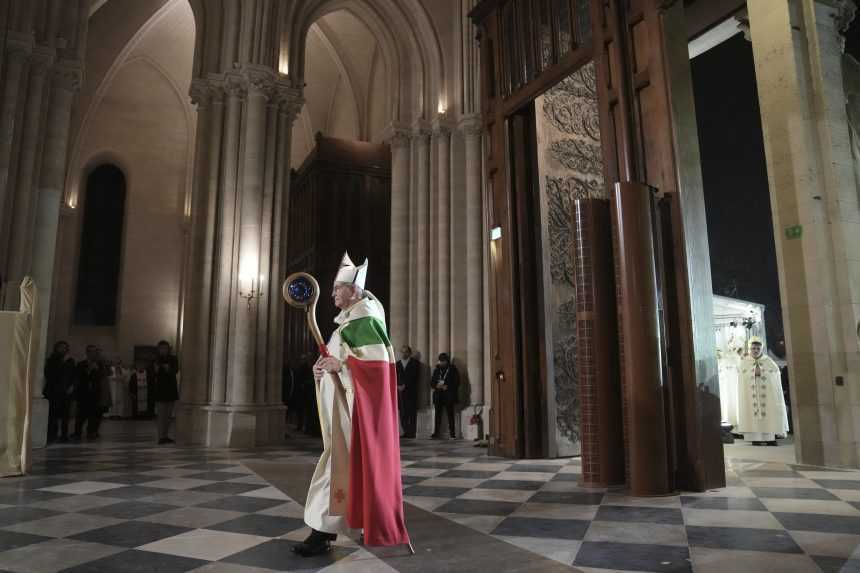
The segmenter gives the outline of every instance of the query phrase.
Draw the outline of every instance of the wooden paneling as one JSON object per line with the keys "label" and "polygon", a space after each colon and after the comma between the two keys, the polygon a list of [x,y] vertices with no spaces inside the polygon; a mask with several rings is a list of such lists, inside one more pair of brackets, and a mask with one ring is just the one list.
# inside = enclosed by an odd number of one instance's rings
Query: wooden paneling
{"label": "wooden paneling", "polygon": [[[370,261],[366,287],[387,306],[390,280],[390,151],[388,146],[318,137],[317,146],[298,171],[293,173],[290,199],[286,275],[299,271],[311,272],[318,280],[322,291],[317,317],[321,332],[326,339],[335,328],[333,320],[338,311],[330,301],[330,289],[344,252],[348,250],[353,261],[359,264],[367,257]],[[315,348],[306,326],[303,313],[289,309],[285,317],[285,350],[287,358],[294,358]]]}

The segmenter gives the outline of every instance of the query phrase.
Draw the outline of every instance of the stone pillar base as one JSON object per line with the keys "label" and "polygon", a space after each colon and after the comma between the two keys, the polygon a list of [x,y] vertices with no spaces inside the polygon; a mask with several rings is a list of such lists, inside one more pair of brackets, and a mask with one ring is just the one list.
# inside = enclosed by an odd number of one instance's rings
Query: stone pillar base
{"label": "stone pillar base", "polygon": [[[457,438],[469,440],[473,440],[477,437],[477,425],[468,424],[472,414],[472,407],[461,409],[459,406],[455,408],[455,427]],[[435,415],[435,408],[432,406],[419,409],[417,417],[416,432],[417,437],[422,439],[429,438],[434,431]],[[447,437],[447,417],[443,414],[442,424],[443,423],[442,433],[443,437]]]}
{"label": "stone pillar base", "polygon": [[220,448],[254,447],[284,443],[285,427],[285,407],[281,405],[253,405],[241,406],[180,403],[177,408],[176,419],[178,440],[181,444]]}

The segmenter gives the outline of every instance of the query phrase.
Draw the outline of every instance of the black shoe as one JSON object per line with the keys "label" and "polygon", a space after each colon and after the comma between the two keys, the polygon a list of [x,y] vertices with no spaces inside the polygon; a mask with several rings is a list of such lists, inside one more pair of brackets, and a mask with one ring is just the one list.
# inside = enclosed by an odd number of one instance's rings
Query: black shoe
{"label": "black shoe", "polygon": [[163,445],[169,443],[168,439],[166,438],[162,438],[158,440],[158,444],[161,445]]}
{"label": "black shoe", "polygon": [[335,540],[338,535],[312,530],[311,534],[301,543],[292,547],[293,552],[303,557],[311,557],[323,554],[331,550],[331,541]]}
{"label": "black shoe", "polygon": [[68,443],[69,441],[69,437],[67,436],[61,436],[58,441],[61,443]]}
{"label": "black shoe", "polygon": [[80,440],[82,436],[81,435],[80,433],[73,433],[70,437],[71,440]]}
{"label": "black shoe", "polygon": [[439,435],[434,433],[430,437],[430,439],[440,439]]}
{"label": "black shoe", "polygon": [[174,440],[168,437],[164,439],[166,444],[174,444],[175,442]]}
{"label": "black shoe", "polygon": [[416,435],[414,434],[405,434],[403,437],[406,439],[415,439],[416,437]]}

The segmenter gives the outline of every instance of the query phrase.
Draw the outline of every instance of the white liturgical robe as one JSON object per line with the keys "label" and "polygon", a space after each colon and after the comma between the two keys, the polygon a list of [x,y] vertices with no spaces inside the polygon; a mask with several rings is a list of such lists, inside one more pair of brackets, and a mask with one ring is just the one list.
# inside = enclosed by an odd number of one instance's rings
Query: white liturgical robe
{"label": "white liturgical robe", "polygon": [[[326,373],[315,385],[324,449],[320,457],[310,484],[305,506],[304,519],[306,524],[316,530],[328,533],[346,533],[350,530],[346,521],[346,494],[349,482],[349,450],[351,442],[353,392],[351,379],[348,369],[344,368],[339,374]],[[346,360],[338,329],[333,334],[327,346],[330,354],[342,362]]]}
{"label": "white liturgical robe", "polygon": [[768,441],[773,440],[775,435],[785,435],[788,431],[788,422],[787,411],[782,391],[780,371],[775,362],[765,354],[756,359],[749,355],[741,360],[738,393],[738,404],[739,408],[737,432],[745,435],[745,439]]}

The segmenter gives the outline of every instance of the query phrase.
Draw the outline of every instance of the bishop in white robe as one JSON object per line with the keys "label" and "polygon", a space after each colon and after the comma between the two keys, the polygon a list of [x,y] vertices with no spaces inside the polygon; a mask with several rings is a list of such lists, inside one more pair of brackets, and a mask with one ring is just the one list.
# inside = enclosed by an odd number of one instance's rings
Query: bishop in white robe
{"label": "bishop in white robe", "polygon": [[739,371],[738,402],[738,432],[744,435],[744,440],[753,441],[754,445],[776,445],[776,435],[786,435],[789,427],[786,407],[782,389],[780,372],[776,363],[764,353],[761,339],[754,337],[750,340],[749,355],[742,359]]}

